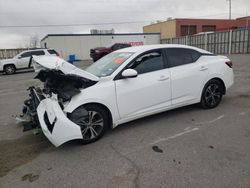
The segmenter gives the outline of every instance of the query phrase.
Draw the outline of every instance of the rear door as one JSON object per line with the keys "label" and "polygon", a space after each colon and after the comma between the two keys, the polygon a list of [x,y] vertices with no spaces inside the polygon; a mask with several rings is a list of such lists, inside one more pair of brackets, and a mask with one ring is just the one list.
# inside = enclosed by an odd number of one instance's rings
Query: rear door
{"label": "rear door", "polygon": [[169,69],[165,67],[164,62],[164,58],[162,50],[152,50],[141,55],[131,62],[127,67],[128,68],[134,69],[138,72],[138,76],[134,78],[122,78],[115,80],[116,91],[117,101],[119,111],[121,118],[127,118],[136,116],[166,108],[166,107],[171,105],[171,97],[170,78],[170,74]]}
{"label": "rear door", "polygon": [[208,70],[204,62],[201,62],[200,59],[201,54],[195,50],[184,48],[166,48],[166,54],[167,58],[170,68],[171,79],[172,85],[172,105],[176,105],[184,103],[189,103],[195,100],[199,100],[200,96],[200,91],[202,90],[205,78],[208,74]]}

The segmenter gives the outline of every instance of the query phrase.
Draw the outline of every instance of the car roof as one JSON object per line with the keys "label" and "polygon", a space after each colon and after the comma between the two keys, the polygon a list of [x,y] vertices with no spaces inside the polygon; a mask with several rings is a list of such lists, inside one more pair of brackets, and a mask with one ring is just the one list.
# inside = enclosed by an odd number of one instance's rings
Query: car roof
{"label": "car roof", "polygon": [[192,49],[197,51],[201,53],[205,53],[212,54],[212,53],[202,49],[186,45],[174,44],[159,44],[155,45],[149,45],[135,46],[121,49],[115,52],[133,52],[133,53],[146,51],[155,49],[166,48],[181,48]]}
{"label": "car roof", "polygon": [[23,52],[21,53],[26,52],[38,51],[45,50],[55,50],[52,48],[41,48],[37,49],[33,49],[21,51]]}

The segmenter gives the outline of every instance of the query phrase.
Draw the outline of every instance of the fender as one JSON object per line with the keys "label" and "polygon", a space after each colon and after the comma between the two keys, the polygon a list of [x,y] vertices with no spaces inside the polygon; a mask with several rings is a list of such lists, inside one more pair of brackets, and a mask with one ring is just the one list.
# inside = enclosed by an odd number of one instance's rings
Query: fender
{"label": "fender", "polygon": [[[100,99],[94,98],[83,98],[85,99],[78,97],[79,98],[74,97],[70,102],[70,103],[65,106],[64,111],[70,113],[71,113],[77,108],[83,105],[85,105],[91,103],[95,103],[100,104],[108,108],[111,114],[113,121],[113,129],[117,124],[117,122],[120,118],[117,107],[116,100],[115,100],[113,104],[108,103],[105,101]],[[112,110],[113,109],[117,109],[116,111]]]}
{"label": "fender", "polygon": [[[218,78],[222,80],[225,86],[225,82],[223,76],[224,75],[218,74],[211,74],[206,77],[207,78],[203,81],[203,85],[204,87],[206,83],[210,80],[216,78]],[[203,89],[202,87],[199,92],[199,96],[198,97],[200,101],[201,99],[201,97]]]}

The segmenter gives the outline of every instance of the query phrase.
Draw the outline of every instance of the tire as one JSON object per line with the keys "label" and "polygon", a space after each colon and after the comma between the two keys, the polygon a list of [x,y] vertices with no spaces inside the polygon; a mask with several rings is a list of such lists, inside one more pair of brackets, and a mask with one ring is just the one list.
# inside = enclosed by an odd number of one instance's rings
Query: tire
{"label": "tire", "polygon": [[213,79],[206,83],[206,85],[204,86],[201,98],[200,106],[205,109],[211,109],[216,107],[220,104],[223,94],[223,83],[221,83],[221,81]]}
{"label": "tire", "polygon": [[7,75],[14,74],[16,71],[16,69],[14,65],[8,65],[4,66],[4,71]]}
{"label": "tire", "polygon": [[81,127],[82,135],[83,135],[83,139],[79,140],[81,144],[89,144],[94,142],[100,139],[104,134],[108,128],[109,126],[109,120],[108,115],[105,109],[98,105],[87,105],[78,108],[72,112],[69,116],[69,120],[70,119],[75,123]]}

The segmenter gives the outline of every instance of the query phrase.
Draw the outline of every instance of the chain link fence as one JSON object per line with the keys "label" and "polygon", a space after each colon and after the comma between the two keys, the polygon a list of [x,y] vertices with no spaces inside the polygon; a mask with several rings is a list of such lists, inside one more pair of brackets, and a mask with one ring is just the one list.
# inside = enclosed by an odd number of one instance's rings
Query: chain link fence
{"label": "chain link fence", "polygon": [[245,27],[244,29],[240,29],[232,30],[224,32],[219,32],[211,33],[199,34],[190,36],[176,37],[178,38],[162,39],[161,42],[163,44],[183,44],[193,46],[204,49],[217,54],[245,54],[250,53],[250,28],[246,29]]}

